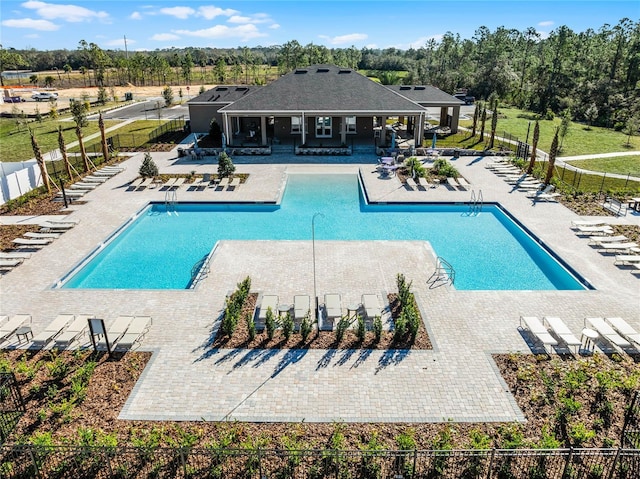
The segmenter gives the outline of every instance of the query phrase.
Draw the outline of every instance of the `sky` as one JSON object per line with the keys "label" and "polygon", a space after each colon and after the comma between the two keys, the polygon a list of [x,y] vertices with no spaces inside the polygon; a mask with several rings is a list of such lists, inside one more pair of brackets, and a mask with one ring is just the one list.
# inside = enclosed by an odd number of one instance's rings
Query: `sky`
{"label": "sky", "polygon": [[65,0],[25,1],[3,0],[0,4],[0,42],[4,48],[47,50],[62,49],[75,50],[82,39],[103,49],[124,50],[125,46],[130,51],[190,47],[230,48],[281,45],[294,39],[304,46],[311,43],[331,48],[420,48],[430,39],[439,40],[447,31],[469,39],[481,25],[492,31],[501,26],[522,31],[529,27],[535,28],[543,38],[560,26],[565,25],[578,33],[589,28],[597,30],[605,24],[615,25],[625,16],[635,22],[640,20],[640,0],[504,0],[482,1],[418,0],[286,0],[282,1],[252,0],[219,1],[211,0]]}

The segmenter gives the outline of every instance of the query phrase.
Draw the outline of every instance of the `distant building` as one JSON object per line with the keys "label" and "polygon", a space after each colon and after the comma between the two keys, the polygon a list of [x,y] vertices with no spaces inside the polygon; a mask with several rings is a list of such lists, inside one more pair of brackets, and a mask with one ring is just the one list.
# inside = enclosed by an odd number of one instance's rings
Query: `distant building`
{"label": "distant building", "polygon": [[407,131],[414,138],[423,139],[427,108],[440,108],[440,126],[448,126],[453,133],[457,132],[460,108],[465,103],[432,86],[381,85],[351,69],[330,65],[315,65],[294,70],[266,86],[247,86],[221,85],[199,95],[188,102],[191,130],[195,133],[205,133],[209,131],[211,120],[216,118],[231,145],[235,142],[255,142],[264,146],[273,141],[295,140],[297,144],[322,141],[326,144],[346,144],[349,139],[373,139],[380,136],[380,125],[385,125],[388,117],[399,117],[406,121]]}

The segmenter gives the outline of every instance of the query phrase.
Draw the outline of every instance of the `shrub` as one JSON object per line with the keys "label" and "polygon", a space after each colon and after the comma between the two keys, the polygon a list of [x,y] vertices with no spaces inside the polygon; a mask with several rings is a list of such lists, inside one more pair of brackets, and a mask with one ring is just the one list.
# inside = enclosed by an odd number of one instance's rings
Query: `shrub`
{"label": "shrub", "polygon": [[218,158],[218,177],[220,178],[227,177],[233,174],[236,168],[231,159],[225,152],[221,152]]}
{"label": "shrub", "polygon": [[157,166],[153,160],[151,154],[147,152],[144,156],[143,162],[139,169],[140,176],[147,178],[155,177],[160,173]]}
{"label": "shrub", "polygon": [[459,175],[459,173],[455,167],[447,160],[443,158],[440,158],[435,161],[433,165],[432,170],[435,174],[440,176],[457,178]]}
{"label": "shrub", "polygon": [[246,326],[247,324],[247,330],[250,342],[254,340],[256,336],[256,333],[255,322],[251,314],[247,313],[245,316]]}
{"label": "shrub", "polygon": [[375,340],[376,343],[379,343],[381,339],[382,333],[382,321],[380,316],[375,316],[373,323],[373,328]]}
{"label": "shrub", "polygon": [[349,321],[347,317],[342,317],[338,323],[337,327],[336,328],[336,339],[337,343],[340,343],[343,339],[347,329],[348,329],[349,325]]}
{"label": "shrub", "polygon": [[287,312],[282,324],[283,334],[286,340],[290,338],[294,328],[294,322],[289,312]]}
{"label": "shrub", "polygon": [[359,342],[363,342],[365,340],[366,330],[364,318],[360,315],[358,315],[357,320],[357,337]]}
{"label": "shrub", "polygon": [[170,86],[166,86],[162,91],[162,95],[165,101],[165,106],[169,107],[170,106],[174,103],[174,94],[172,89]]}
{"label": "shrub", "polygon": [[269,306],[266,313],[265,321],[265,325],[267,333],[268,339],[272,340],[274,336],[276,328],[276,323],[273,311]]}

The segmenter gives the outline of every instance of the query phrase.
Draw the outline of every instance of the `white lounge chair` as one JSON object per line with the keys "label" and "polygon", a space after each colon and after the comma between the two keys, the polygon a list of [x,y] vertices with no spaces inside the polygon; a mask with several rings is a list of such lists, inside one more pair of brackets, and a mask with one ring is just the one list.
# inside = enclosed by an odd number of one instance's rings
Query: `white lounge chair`
{"label": "white lounge chair", "polygon": [[51,221],[47,221],[38,224],[42,231],[52,232],[58,231],[62,232],[67,231],[74,227],[76,223],[55,223]]}
{"label": "white lounge chair", "polygon": [[60,334],[69,323],[74,320],[74,315],[70,314],[61,314],[56,317],[44,330],[32,339],[34,346],[43,347],[50,341]]}
{"label": "white lounge chair", "polygon": [[639,248],[638,244],[634,242],[621,242],[619,243],[604,243],[600,245],[601,250],[606,251],[630,251]]}
{"label": "white lounge chair", "polygon": [[310,297],[307,295],[294,295],[294,321],[298,321],[304,319],[310,312]]}
{"label": "white lounge chair", "polygon": [[621,335],[628,340],[640,346],[640,333],[639,333],[621,317],[608,317],[604,320],[609,324]]}
{"label": "white lounge chair", "polygon": [[222,177],[217,184],[217,187],[221,187],[223,189],[229,185],[229,177]]}
{"label": "white lounge chair", "polygon": [[12,243],[22,246],[37,247],[41,247],[46,245],[50,243],[53,239],[50,238],[46,239],[33,239],[21,238],[17,238],[11,241],[14,242]]}
{"label": "white lounge chair", "polygon": [[85,182],[101,184],[107,181],[108,181],[109,177],[102,177],[90,175],[82,178],[82,181]]}
{"label": "white lounge chair", "polygon": [[60,237],[61,233],[46,233],[30,232],[26,232],[22,235],[29,238],[42,239],[56,239]]}
{"label": "white lounge chair", "polygon": [[238,177],[234,177],[229,183],[228,188],[226,189],[233,188],[234,190],[237,189],[241,184],[241,179]]}
{"label": "white lounge chair", "polygon": [[597,331],[600,335],[611,343],[621,348],[632,346],[628,341],[619,335],[610,325],[605,322],[603,318],[597,317],[591,317],[589,318],[585,318],[585,325]]}
{"label": "white lounge chair", "polygon": [[579,227],[592,227],[603,226],[607,226],[609,225],[605,222],[601,221],[579,220],[575,220],[571,222],[572,227],[576,228]]}
{"label": "white lounge chair", "polygon": [[[112,324],[107,330],[107,334],[106,337],[109,341],[112,347],[120,340],[127,331],[131,324],[134,320],[134,316],[118,316]],[[99,349],[103,350],[107,347],[105,336],[102,336],[96,345]]]}
{"label": "white lounge chair", "polygon": [[169,189],[173,190],[177,190],[178,189],[185,183],[186,179],[187,178],[181,177],[177,177],[179,178],[176,178],[174,183],[170,187]]}
{"label": "white lounge chair", "polygon": [[197,189],[203,188],[207,188],[211,183],[211,174],[207,173],[204,173],[202,179],[201,177],[200,181],[195,182],[192,186],[193,186]]}
{"label": "white lounge chair", "polygon": [[372,294],[363,294],[361,298],[363,307],[365,311],[366,319],[371,322],[377,316],[381,316],[382,308],[379,301],[378,295]]}
{"label": "white lounge chair", "polygon": [[533,201],[557,201],[557,198],[562,195],[558,193],[542,193],[533,197]]}
{"label": "white lounge chair", "polygon": [[640,262],[640,255],[616,255],[615,257],[614,264],[619,265],[628,265],[639,264]]}
{"label": "white lounge chair", "polygon": [[529,332],[535,336],[540,343],[542,343],[544,349],[547,350],[547,346],[556,346],[558,343],[556,339],[550,334],[544,325],[540,321],[537,317],[529,317],[521,316],[520,321],[521,327],[523,322]]}
{"label": "white lounge chair", "polygon": [[135,189],[137,190],[144,189],[148,187],[153,183],[154,179],[152,178],[145,178]]}
{"label": "white lounge chair", "polygon": [[609,235],[613,233],[613,229],[608,225],[603,226],[577,226],[578,234],[589,234],[593,235],[597,234],[604,235]]}
{"label": "white lounge chair", "polygon": [[91,190],[95,189],[98,185],[97,183],[85,182],[77,182],[69,186],[69,189],[74,190]]}
{"label": "white lounge chair", "polygon": [[163,189],[168,189],[172,187],[175,183],[177,179],[178,178],[169,178],[167,181],[162,184],[160,188]]}
{"label": "white lounge chair", "polygon": [[582,343],[570,330],[562,320],[558,317],[546,317],[546,315],[543,319],[543,323],[547,322],[546,323],[561,340],[569,347],[574,346],[577,352]]}
{"label": "white lounge chair", "polygon": [[335,292],[331,294],[325,294],[325,308],[327,319],[332,321],[336,319],[342,317],[342,311],[341,296]]}
{"label": "white lounge chair", "polygon": [[456,189],[459,185],[455,178],[451,177],[447,177],[446,180],[447,184],[452,187]]}
{"label": "white lounge chair", "polygon": [[273,314],[277,315],[278,311],[277,310],[279,299],[277,295],[263,295],[261,301],[258,314],[258,319],[262,321],[266,320],[267,310],[270,308]]}
{"label": "white lounge chair", "polygon": [[9,318],[7,322],[1,325],[0,326],[0,342],[1,342],[9,338],[15,331],[26,323],[31,321],[31,315],[23,314],[18,314]]}
{"label": "white lounge chair", "polygon": [[418,177],[418,184],[426,189],[431,187],[435,187],[435,185],[430,183],[425,177]]}
{"label": "white lounge chair", "polygon": [[59,349],[67,348],[68,347],[81,336],[83,335],[88,328],[88,321],[91,316],[89,315],[78,315],[68,327],[65,331],[55,338],[54,342],[54,346]]}
{"label": "white lounge chair", "polygon": [[136,316],[130,323],[126,331],[116,344],[114,350],[117,351],[124,351],[132,349],[136,344],[140,342],[148,330],[152,323],[152,318],[147,316]]}
{"label": "white lounge chair", "polygon": [[11,268],[15,267],[21,264],[24,260],[24,258],[0,258],[0,268],[4,269]]}
{"label": "white lounge chair", "polygon": [[598,245],[605,243],[614,243],[623,242],[628,239],[625,235],[617,235],[615,236],[589,236],[589,244]]}
{"label": "white lounge chair", "polygon": [[27,259],[31,257],[32,253],[26,252],[0,252],[0,259]]}
{"label": "white lounge chair", "polygon": [[406,179],[406,184],[413,189],[417,189],[418,188],[418,184],[416,182],[413,178],[410,177]]}
{"label": "white lounge chair", "polygon": [[144,180],[144,178],[136,178],[138,179],[134,179],[128,186],[127,189],[135,190],[136,189],[141,185]]}
{"label": "white lounge chair", "polygon": [[458,183],[461,188],[466,189],[471,186],[469,182],[464,178],[463,177],[459,177],[457,180]]}

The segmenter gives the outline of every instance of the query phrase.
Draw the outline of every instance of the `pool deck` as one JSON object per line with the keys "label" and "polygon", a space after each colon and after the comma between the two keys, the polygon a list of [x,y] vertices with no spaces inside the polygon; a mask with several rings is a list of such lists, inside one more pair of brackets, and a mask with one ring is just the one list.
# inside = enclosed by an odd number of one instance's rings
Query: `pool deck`
{"label": "pool deck", "polygon": [[[105,319],[107,326],[119,315],[149,315],[154,322],[139,349],[154,351],[153,358],[119,416],[124,419],[280,421],[421,422],[459,421],[464,422],[520,421],[525,420],[489,356],[494,353],[539,351],[519,328],[519,316],[560,316],[578,337],[586,316],[620,316],[640,330],[639,276],[613,264],[613,255],[602,255],[570,229],[571,221],[580,218],[557,202],[533,202],[484,167],[492,158],[463,157],[452,162],[477,192],[480,188],[485,202],[499,202],[583,276],[597,289],[588,291],[458,291],[449,287],[430,288],[426,281],[434,270],[433,252],[424,242],[316,242],[317,295],[322,298],[325,293],[341,293],[344,308],[363,294],[394,292],[396,274],[402,272],[413,284],[434,349],[427,351],[296,350],[212,350],[206,346],[217,329],[226,294],[249,274],[253,291],[278,295],[281,302],[293,302],[294,294],[313,294],[311,241],[223,241],[212,259],[211,272],[193,291],[58,290],[50,287],[118,227],[150,201],[163,201],[166,193],[158,188],[127,192],[126,184],[136,177],[142,154],[125,161],[126,170],[84,196],[88,203],[71,207],[70,219],[79,220],[79,224],[0,279],[1,314],[32,314],[34,333],[40,332],[58,313],[91,314]],[[471,191],[453,191],[444,185],[428,190],[409,190],[395,178],[380,179],[373,164],[351,165],[237,164],[237,173],[249,173],[248,181],[235,191],[187,191],[184,186],[177,192],[177,201],[278,201],[288,173],[361,173],[369,200],[384,202],[403,201],[464,202],[470,200]],[[176,160],[174,153],[152,153],[162,173],[215,173],[217,165],[190,164]],[[605,217],[609,222],[640,224],[640,214],[630,212],[624,218]],[[599,341],[597,352],[610,352],[605,343]],[[81,344],[91,344],[86,336]]]}

